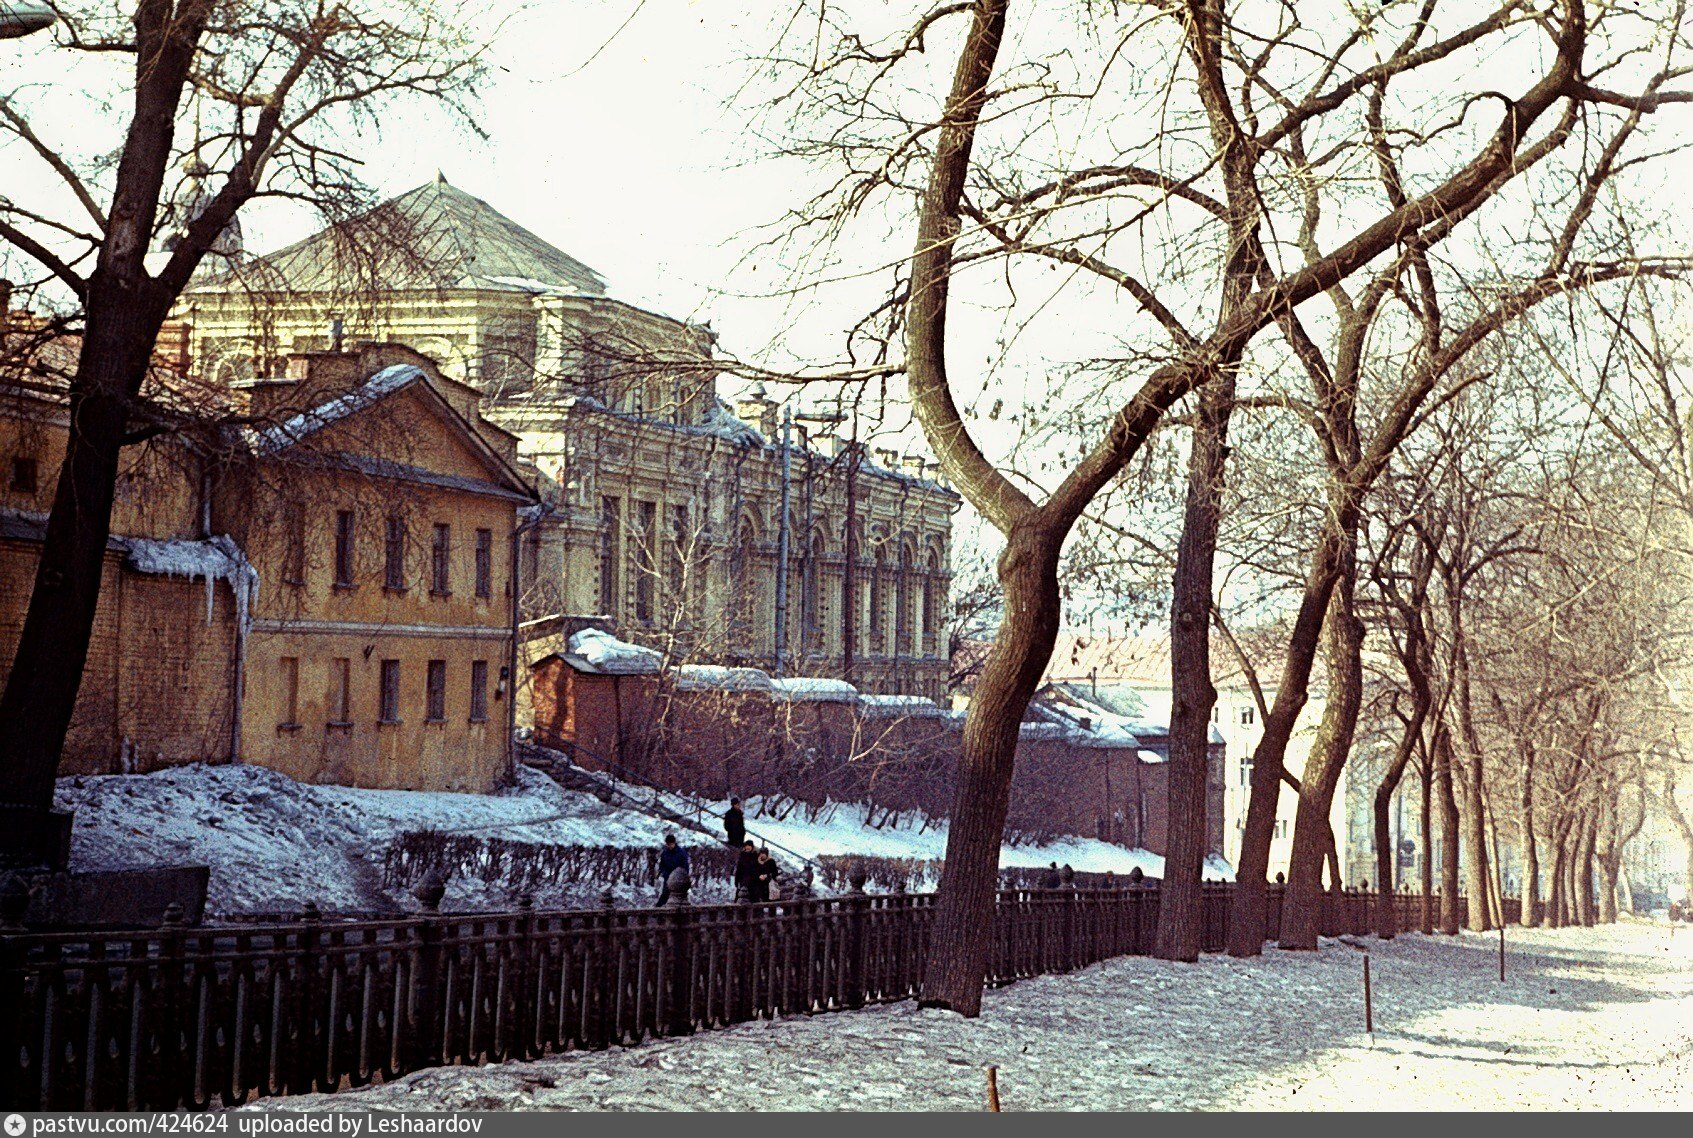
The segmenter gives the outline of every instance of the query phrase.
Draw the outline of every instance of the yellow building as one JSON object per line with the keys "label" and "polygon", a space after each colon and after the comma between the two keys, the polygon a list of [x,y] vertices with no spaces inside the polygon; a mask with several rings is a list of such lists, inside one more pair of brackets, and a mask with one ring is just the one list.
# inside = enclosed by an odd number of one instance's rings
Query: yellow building
{"label": "yellow building", "polygon": [[[133,449],[121,479],[99,615],[63,765],[67,774],[143,770],[193,760],[253,762],[299,779],[376,787],[484,790],[508,769],[515,609],[512,573],[518,533],[535,506],[534,490],[517,471],[514,439],[479,417],[476,391],[440,375],[428,359],[398,345],[370,345],[356,352],[294,356],[272,379],[239,384],[225,393],[195,392],[194,421],[181,433]],[[9,662],[25,611],[67,425],[62,381],[0,377],[0,453],[10,476],[0,492],[0,678]]]}
{"label": "yellow building", "polygon": [[830,432],[851,429],[844,419],[785,422],[783,409],[756,389],[732,409],[718,394],[711,329],[666,318],[609,297],[600,275],[498,213],[439,177],[353,222],[195,284],[177,308],[197,371],[229,385],[272,374],[289,354],[372,340],[407,342],[482,393],[486,416],[516,437],[521,455],[543,475],[547,517],[524,543],[524,620],[551,628],[559,617],[608,617],[621,636],[659,649],[672,659],[747,664],[779,673],[845,677],[867,691],[944,696],[948,670],[945,636],[952,516],[961,502],[920,456],[870,451]]}

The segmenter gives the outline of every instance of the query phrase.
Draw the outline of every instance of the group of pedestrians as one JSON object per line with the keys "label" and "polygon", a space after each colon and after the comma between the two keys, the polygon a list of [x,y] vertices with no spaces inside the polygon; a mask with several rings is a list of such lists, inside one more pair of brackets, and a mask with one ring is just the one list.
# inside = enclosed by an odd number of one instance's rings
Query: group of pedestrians
{"label": "group of pedestrians", "polygon": [[[730,848],[740,848],[734,872],[738,900],[753,902],[767,902],[777,898],[779,889],[776,883],[781,871],[767,847],[757,846],[746,834],[745,821],[739,798],[731,798],[730,805],[724,816],[726,843]],[[673,834],[665,834],[659,856],[658,869],[660,888],[657,904],[662,907],[671,896],[671,874],[679,869],[691,874],[689,854]]]}

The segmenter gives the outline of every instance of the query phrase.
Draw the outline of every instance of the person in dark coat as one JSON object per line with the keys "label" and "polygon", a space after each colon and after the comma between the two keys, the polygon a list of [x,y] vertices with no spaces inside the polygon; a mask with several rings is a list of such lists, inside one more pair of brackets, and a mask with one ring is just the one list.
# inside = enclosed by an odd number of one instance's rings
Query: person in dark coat
{"label": "person in dark coat", "polygon": [[679,844],[674,834],[667,833],[664,838],[659,858],[658,869],[661,888],[657,904],[662,907],[669,898],[669,877],[674,870],[680,869],[691,872],[689,857],[687,850]]}
{"label": "person in dark coat", "polygon": [[1043,881],[1043,889],[1060,889],[1063,882],[1057,863],[1053,862],[1044,876]]}
{"label": "person in dark coat", "polygon": [[754,868],[753,886],[750,899],[756,902],[767,902],[771,900],[771,885],[779,875],[779,867],[770,854],[768,848],[760,848],[757,853]]}
{"label": "person in dark coat", "polygon": [[744,817],[739,798],[731,797],[730,806],[723,816],[724,827],[726,835],[726,844],[731,847],[742,846],[746,833]]}
{"label": "person in dark coat", "polygon": [[758,855],[751,839],[744,839],[735,870],[735,881],[737,889],[737,899],[751,900],[758,873]]}

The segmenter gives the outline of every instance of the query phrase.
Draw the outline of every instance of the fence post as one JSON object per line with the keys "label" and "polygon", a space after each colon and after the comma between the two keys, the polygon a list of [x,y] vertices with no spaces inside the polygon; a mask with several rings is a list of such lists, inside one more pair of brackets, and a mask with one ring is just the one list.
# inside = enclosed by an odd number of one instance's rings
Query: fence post
{"label": "fence post", "polygon": [[410,1026],[411,1036],[404,1050],[410,1072],[442,1063],[442,1028],[440,984],[444,933],[444,922],[440,919],[439,906],[445,892],[445,881],[432,872],[412,891],[422,906],[421,921],[417,928],[417,945],[411,980],[410,1004],[411,1016]]}
{"label": "fence post", "polygon": [[674,1036],[693,1034],[694,978],[694,921],[689,896],[690,882],[685,870],[672,870],[669,880],[670,899],[674,907],[671,954],[671,996],[668,1034]]}
{"label": "fence post", "polygon": [[862,868],[855,865],[849,878],[851,892],[845,901],[847,912],[847,957],[848,969],[846,1003],[850,1008],[862,1008],[866,1002],[867,971],[865,958],[868,948],[866,933],[867,913],[871,900],[865,893],[867,874]]}
{"label": "fence post", "polygon": [[314,1088],[318,1057],[318,969],[321,914],[313,902],[308,901],[299,916],[300,930],[297,941],[299,976],[296,995],[295,1022],[295,1050],[290,1092],[296,1094],[310,1093]]}
{"label": "fence post", "polygon": [[512,1023],[513,1039],[507,1041],[506,1056],[528,1059],[538,1054],[535,1006],[535,988],[536,970],[534,966],[535,950],[533,896],[525,892],[518,900],[517,937],[514,958],[517,974],[515,978],[516,1008]]}
{"label": "fence post", "polygon": [[1067,972],[1077,967],[1075,947],[1075,932],[1077,903],[1078,899],[1074,881],[1074,872],[1067,864],[1063,871],[1063,908],[1061,972]]}

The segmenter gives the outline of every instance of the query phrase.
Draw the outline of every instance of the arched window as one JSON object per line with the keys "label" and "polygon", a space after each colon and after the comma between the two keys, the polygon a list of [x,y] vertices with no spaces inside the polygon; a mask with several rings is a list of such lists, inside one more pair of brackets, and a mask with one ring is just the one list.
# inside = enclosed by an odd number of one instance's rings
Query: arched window
{"label": "arched window", "polygon": [[868,621],[869,625],[869,654],[873,656],[883,656],[888,654],[887,636],[888,620],[888,598],[887,579],[889,570],[885,543],[878,543],[875,547],[873,562],[869,575],[870,580]]}
{"label": "arched window", "polygon": [[919,655],[913,639],[915,627],[915,553],[909,541],[904,541],[900,545],[895,610],[895,631],[893,656]]}
{"label": "arched window", "polygon": [[757,561],[758,534],[751,520],[746,518],[742,523],[732,552],[730,632],[731,642],[737,650],[751,654],[757,650],[758,629],[762,614],[760,579]]}
{"label": "arched window", "polygon": [[922,620],[923,654],[930,657],[939,656],[940,649],[939,640],[942,612],[945,602],[945,593],[939,552],[931,548],[927,556],[922,586]]}
{"label": "arched window", "polygon": [[814,655],[823,653],[824,605],[822,580],[825,543],[822,533],[814,533],[802,561],[801,578],[802,611],[801,618],[803,651]]}

